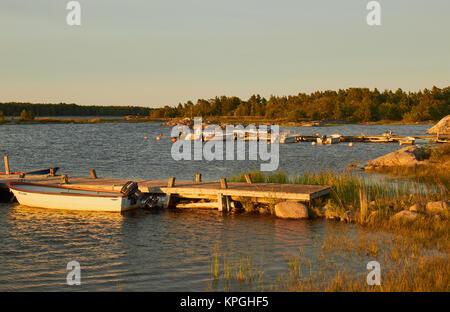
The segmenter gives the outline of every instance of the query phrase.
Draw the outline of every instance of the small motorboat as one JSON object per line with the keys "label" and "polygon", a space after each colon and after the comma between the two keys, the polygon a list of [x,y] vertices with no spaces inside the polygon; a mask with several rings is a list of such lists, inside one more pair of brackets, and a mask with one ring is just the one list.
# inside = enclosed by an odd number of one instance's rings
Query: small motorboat
{"label": "small motorboat", "polygon": [[413,137],[405,137],[407,138],[403,138],[399,139],[399,145],[414,145],[415,141],[415,138]]}
{"label": "small motorboat", "polygon": [[340,142],[342,137],[344,136],[341,134],[333,134],[330,136],[331,142],[331,144],[335,144]]}
{"label": "small motorboat", "polygon": [[201,140],[203,139],[202,135],[199,133],[190,133],[186,134],[183,138],[183,139],[188,141],[192,141],[197,140],[195,141]]}
{"label": "small motorboat", "polygon": [[285,144],[296,143],[298,137],[295,135],[282,135],[280,138],[279,143],[281,144]]}
{"label": "small motorboat", "polygon": [[382,136],[387,137],[391,137],[395,134],[390,130],[387,131],[382,134]]}
{"label": "small motorboat", "polygon": [[342,135],[336,134],[329,136],[319,136],[317,139],[317,144],[335,144],[340,142],[341,136]]}
{"label": "small motorboat", "polygon": [[34,183],[20,182],[10,182],[5,183],[13,194],[14,194],[19,204],[26,206],[41,208],[86,211],[115,212],[121,212],[141,207],[141,202],[136,197],[127,195],[117,191],[94,190],[86,188],[73,188],[66,186],[59,186]]}
{"label": "small motorboat", "polygon": [[[11,175],[18,175],[22,174],[29,175],[46,175],[51,173],[56,174],[56,173],[59,169],[59,167],[53,167],[55,168],[51,168],[36,170],[32,171],[16,172],[10,172]],[[4,175],[7,173],[3,172],[0,172],[0,175]]]}

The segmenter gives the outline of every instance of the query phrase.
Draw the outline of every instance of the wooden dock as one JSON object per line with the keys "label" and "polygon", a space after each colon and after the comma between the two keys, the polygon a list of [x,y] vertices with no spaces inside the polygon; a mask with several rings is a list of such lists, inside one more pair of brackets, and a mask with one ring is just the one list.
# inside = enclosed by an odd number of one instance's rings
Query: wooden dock
{"label": "wooden dock", "polygon": [[[428,135],[422,136],[400,136],[394,135],[390,136],[380,135],[363,135],[356,136],[342,135],[340,138],[340,142],[348,142],[371,143],[398,143],[404,140],[412,138],[415,140],[419,140],[426,141],[433,143],[450,143],[450,137],[446,136],[432,136]],[[317,134],[306,134],[308,135],[295,134],[296,142],[316,142],[321,136]]]}
{"label": "wooden dock", "polygon": [[[169,180],[132,180],[137,183],[141,192],[158,196],[165,196],[167,199],[165,206],[170,207],[189,208],[215,208],[226,211],[231,210],[233,201],[240,201],[244,198],[250,198],[256,201],[265,202],[285,200],[292,201],[308,202],[316,198],[324,196],[330,193],[331,188],[328,186],[290,184],[260,183],[252,183],[249,178],[247,183],[243,182],[228,182],[224,179],[218,182],[210,181],[202,182],[198,175],[196,181],[176,181],[174,177]],[[63,183],[65,176],[27,176],[23,181],[27,182],[54,185],[65,185],[75,188],[85,188],[101,190],[112,190],[119,191],[128,180],[122,179],[117,179],[97,178],[94,173],[91,178],[77,177],[72,177],[68,178],[69,184]],[[0,178],[0,196],[9,193],[5,183],[8,181],[17,181],[21,178],[17,175],[2,175]],[[190,203],[177,204],[181,201],[187,200],[192,202]]]}

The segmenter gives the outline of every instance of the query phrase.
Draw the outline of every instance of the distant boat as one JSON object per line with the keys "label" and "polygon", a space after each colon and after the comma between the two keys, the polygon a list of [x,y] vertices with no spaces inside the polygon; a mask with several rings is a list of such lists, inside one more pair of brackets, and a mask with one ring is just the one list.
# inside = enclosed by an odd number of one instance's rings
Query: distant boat
{"label": "distant boat", "polygon": [[279,143],[282,144],[296,143],[297,141],[297,136],[295,135],[282,135],[280,138]]}
{"label": "distant boat", "polygon": [[202,137],[201,133],[197,133],[193,132],[195,133],[188,133],[184,138],[184,140],[190,141],[194,141],[203,140],[203,135]]}
{"label": "distant boat", "polygon": [[330,136],[321,136],[317,138],[317,144],[334,144],[339,143],[342,135],[338,134],[334,134]]}
{"label": "distant boat", "polygon": [[232,133],[224,133],[226,134],[221,134],[217,135],[213,134],[208,136],[209,137],[204,138],[204,141],[208,142],[209,141],[221,141],[234,140],[234,134]]}
{"label": "distant boat", "polygon": [[399,139],[399,145],[413,145],[415,142],[415,138],[413,137],[405,137],[407,138],[403,138]]}
{"label": "distant boat", "polygon": [[369,137],[365,140],[370,143],[390,143],[394,141],[392,138],[385,136],[381,137]]}
{"label": "distant boat", "polygon": [[[33,171],[17,172],[10,172],[11,175],[18,175],[22,174],[29,175],[45,175],[50,174],[53,169],[53,174],[57,174],[56,173],[59,169],[59,167],[53,167],[55,168],[50,168],[37,170]],[[0,175],[4,175],[7,173],[3,172],[0,172]]]}
{"label": "distant boat", "polygon": [[128,196],[119,192],[78,188],[72,188],[64,186],[56,186],[33,183],[19,182],[7,182],[6,184],[21,205],[33,207],[53,209],[88,211],[115,212],[122,212],[140,207],[140,202],[131,196]]}

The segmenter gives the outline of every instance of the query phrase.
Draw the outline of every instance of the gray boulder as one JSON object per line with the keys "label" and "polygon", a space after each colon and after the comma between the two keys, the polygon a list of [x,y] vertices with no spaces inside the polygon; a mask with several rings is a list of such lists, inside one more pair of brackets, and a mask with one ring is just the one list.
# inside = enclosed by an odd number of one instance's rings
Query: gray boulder
{"label": "gray boulder", "polygon": [[434,126],[427,131],[428,134],[450,134],[450,115],[448,115],[442,119]]}
{"label": "gray boulder", "polygon": [[447,212],[450,208],[450,202],[446,201],[437,201],[435,202],[428,202],[425,209],[428,212],[432,214],[440,213],[444,213]]}
{"label": "gray boulder", "polygon": [[402,211],[398,213],[393,216],[394,219],[414,220],[419,214],[416,212],[405,210]]}
{"label": "gray boulder", "polygon": [[305,219],[309,218],[308,209],[304,204],[296,202],[290,202],[286,201],[288,202],[282,202],[275,205],[275,215],[280,218],[289,219]]}
{"label": "gray boulder", "polygon": [[379,168],[386,167],[409,166],[415,166],[420,164],[424,164],[425,152],[423,148],[419,146],[410,146],[401,149],[395,152],[382,156],[370,161],[366,164],[365,169],[369,170]]}

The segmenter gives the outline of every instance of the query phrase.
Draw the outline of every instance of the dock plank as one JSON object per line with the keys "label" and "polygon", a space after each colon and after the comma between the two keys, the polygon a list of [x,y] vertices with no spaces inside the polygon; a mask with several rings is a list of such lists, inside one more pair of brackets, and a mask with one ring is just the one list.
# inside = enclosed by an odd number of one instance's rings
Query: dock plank
{"label": "dock plank", "polygon": [[[131,180],[138,183],[140,191],[147,193],[151,193],[163,195],[169,195],[174,194],[181,197],[187,196],[211,198],[221,194],[224,196],[264,198],[304,201],[309,201],[315,198],[327,195],[331,190],[330,186],[312,185],[288,184],[262,183],[256,183],[250,184],[243,182],[228,182],[228,189],[223,189],[220,182],[210,181],[199,182],[193,181],[177,181],[174,187],[168,187],[168,180]],[[78,177],[70,177],[68,186],[75,188],[86,188],[104,190],[112,190],[119,191],[125,183],[130,180],[124,179],[96,178],[98,179]],[[61,185],[60,177],[40,176],[28,176],[24,181],[28,182],[55,185]],[[13,175],[5,176],[0,177],[0,188],[6,189],[6,181],[18,181],[18,176]]]}

